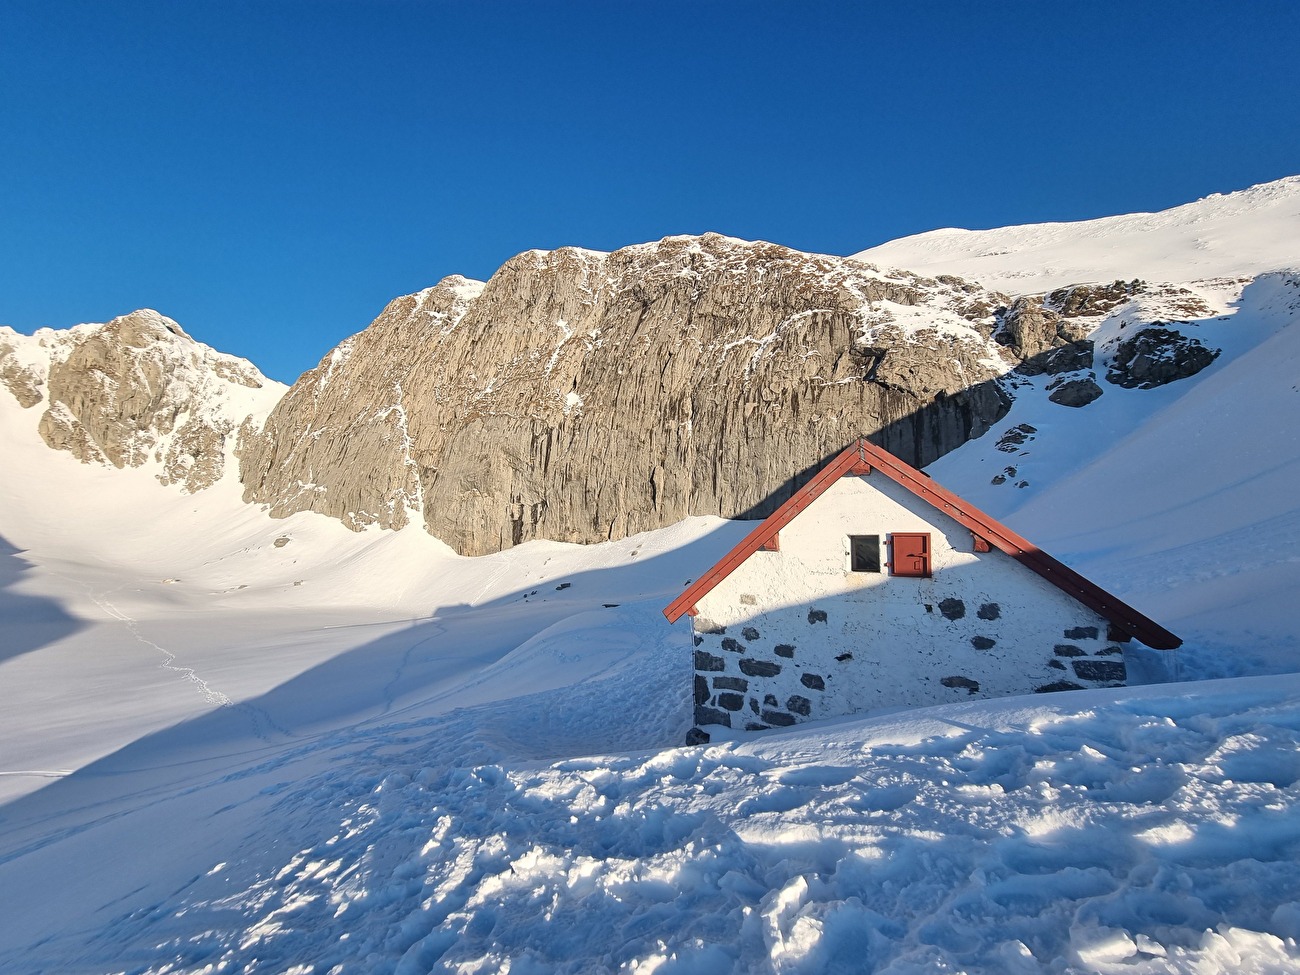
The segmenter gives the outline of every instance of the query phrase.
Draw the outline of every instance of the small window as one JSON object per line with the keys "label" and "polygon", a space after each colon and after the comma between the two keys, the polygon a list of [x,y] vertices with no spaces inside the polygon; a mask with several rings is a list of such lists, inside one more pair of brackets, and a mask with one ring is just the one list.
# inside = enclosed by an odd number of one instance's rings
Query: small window
{"label": "small window", "polygon": [[881,572],[881,547],[879,535],[852,535],[848,537],[849,559],[849,569],[853,572]]}

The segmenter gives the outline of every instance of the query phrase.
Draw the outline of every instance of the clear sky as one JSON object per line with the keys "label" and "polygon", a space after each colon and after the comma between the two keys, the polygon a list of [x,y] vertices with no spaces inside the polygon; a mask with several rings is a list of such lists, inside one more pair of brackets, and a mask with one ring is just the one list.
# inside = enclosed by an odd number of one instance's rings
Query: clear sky
{"label": "clear sky", "polygon": [[520,250],[575,245],[607,250],[672,234],[713,231],[839,255],[944,225],[977,228],[1155,210],[1300,172],[1300,4],[1292,0],[789,2],[415,2],[411,0],[4,0],[0,5],[0,322],[22,330],[104,320],[139,307],[154,307],[215,348],[249,358],[272,377],[288,382],[373,318],[390,298],[425,288],[452,272],[483,279]]}

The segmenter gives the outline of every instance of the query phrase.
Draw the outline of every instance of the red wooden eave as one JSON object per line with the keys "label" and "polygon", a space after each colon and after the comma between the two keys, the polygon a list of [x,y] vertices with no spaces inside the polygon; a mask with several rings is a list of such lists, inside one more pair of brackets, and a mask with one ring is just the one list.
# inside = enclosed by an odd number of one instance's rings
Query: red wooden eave
{"label": "red wooden eave", "polygon": [[941,486],[926,475],[861,437],[828,463],[825,467],[732,549],[728,554],[663,610],[670,623],[686,614],[695,615],[697,602],[764,545],[842,476],[879,471],[970,530],[976,541],[977,551],[981,540],[1002,551],[1147,646],[1167,651],[1181,646],[1181,639],[1045,552],[986,513]]}

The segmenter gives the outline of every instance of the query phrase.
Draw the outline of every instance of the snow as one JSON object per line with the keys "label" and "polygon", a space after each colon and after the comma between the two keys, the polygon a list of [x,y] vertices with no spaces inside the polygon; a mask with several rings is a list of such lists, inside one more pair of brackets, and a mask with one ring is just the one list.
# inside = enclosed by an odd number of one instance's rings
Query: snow
{"label": "snow", "polygon": [[1184,281],[1220,277],[1242,277],[1287,268],[1300,270],[1300,176],[1294,176],[1227,194],[1218,194],[1159,213],[1122,215],[1072,223],[1050,223],[979,231],[943,229],[889,242],[853,255],[855,259],[886,267],[899,267],[931,275],[954,274],[1012,294],[1040,293],[1071,284],[1138,278],[1150,281]]}
{"label": "snow", "polygon": [[[39,441],[37,416],[0,389],[0,883],[0,968],[18,973],[651,972],[1281,973],[1300,969],[1300,688],[1292,604],[1300,586],[1297,409],[1300,344],[1294,276],[1272,275],[1213,291],[1215,316],[1193,327],[1224,354],[1196,377],[1148,391],[1113,388],[1082,411],[1048,403],[1044,377],[1018,381],[1014,410],[994,431],[936,463],[929,472],[1188,639],[1176,659],[1125,649],[1131,672],[1153,678],[1145,686],[995,700],[837,719],[695,747],[680,746],[690,722],[690,641],[659,610],[744,535],[747,525],[697,517],[662,531],[591,547],[535,542],[481,559],[463,559],[419,530],[354,532],[310,512],[277,521],[242,500],[230,478],[189,496],[159,485],[151,472],[82,465]],[[1025,422],[1037,431],[1011,453],[995,449],[1003,432]],[[1005,464],[1016,464],[1028,487],[988,483]]]}
{"label": "snow", "polygon": [[[1120,587],[1154,619],[1182,621],[1172,629],[1186,640],[1181,663],[1204,677],[1294,670],[1300,651],[1291,603],[1300,586],[1300,514],[1293,487],[1300,481],[1300,392],[1297,387],[1300,365],[1300,275],[1270,273],[1247,285],[1229,314],[1183,328],[1223,352],[1213,365],[1195,377],[1154,389],[1127,390],[1106,383],[1104,396],[1080,411],[1046,403],[1046,376],[1022,382],[1010,413],[991,434],[938,461],[928,469],[934,477],[1059,556],[1106,588]],[[1014,453],[995,449],[1002,432],[1026,422],[1038,431]],[[1011,464],[1025,488],[989,482]],[[1109,325],[1103,324],[1093,336],[1105,337]]]}

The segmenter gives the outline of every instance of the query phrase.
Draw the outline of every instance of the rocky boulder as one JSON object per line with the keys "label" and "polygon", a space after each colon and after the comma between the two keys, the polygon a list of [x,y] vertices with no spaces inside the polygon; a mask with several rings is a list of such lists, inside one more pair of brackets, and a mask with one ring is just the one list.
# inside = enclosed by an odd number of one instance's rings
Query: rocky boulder
{"label": "rocky boulder", "polygon": [[1168,323],[1155,322],[1117,344],[1106,380],[1120,387],[1147,389],[1167,384],[1196,374],[1211,364],[1220,355],[1220,350],[1208,348],[1197,339],[1187,336]]}
{"label": "rocky boulder", "polygon": [[1103,390],[1092,377],[1057,382],[1048,386],[1049,391],[1049,400],[1056,404],[1074,408],[1078,408],[1088,405],[1104,394]]}

